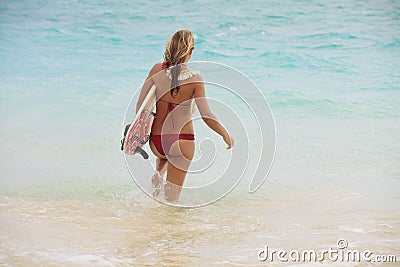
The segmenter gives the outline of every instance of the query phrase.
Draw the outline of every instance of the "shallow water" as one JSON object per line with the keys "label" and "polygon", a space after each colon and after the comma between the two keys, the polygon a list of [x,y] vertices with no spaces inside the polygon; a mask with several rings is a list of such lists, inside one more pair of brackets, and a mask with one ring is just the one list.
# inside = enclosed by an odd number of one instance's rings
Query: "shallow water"
{"label": "shallow water", "polygon": [[1,197],[2,227],[8,231],[1,237],[2,245],[1,259],[6,263],[34,266],[39,265],[53,266],[64,265],[84,266],[93,265],[107,266],[124,265],[164,265],[168,266],[185,265],[244,265],[260,264],[256,253],[266,245],[275,249],[319,249],[336,246],[336,239],[345,238],[353,249],[368,249],[378,254],[399,255],[398,237],[399,221],[396,215],[396,207],[387,206],[383,210],[379,198],[339,188],[323,189],[296,189],[271,181],[269,187],[263,189],[260,195],[248,197],[233,193],[215,204],[198,209],[178,209],[155,203],[140,192],[132,192],[123,199],[111,200],[78,200],[30,199],[18,197]]}
{"label": "shallow water", "polygon": [[[324,2],[270,1],[266,3],[232,1],[224,3],[105,2],[58,1],[54,2],[2,1],[0,5],[0,121],[1,125],[0,182],[0,266],[7,266],[226,266],[270,265],[257,259],[257,252],[266,245],[276,249],[320,249],[336,246],[337,239],[344,238],[352,249],[368,249],[378,254],[400,255],[399,172],[400,64],[400,5],[395,1],[349,1]],[[211,205],[196,209],[180,209],[166,206],[154,201],[139,190],[130,177],[119,149],[119,143],[126,106],[153,64],[162,57],[164,43],[172,32],[186,26],[197,36],[192,60],[216,61],[238,69],[254,80],[270,104],[276,122],[277,146],[275,161],[267,182],[254,195],[247,194],[248,177],[226,197]],[[220,91],[209,90],[209,96],[221,97]],[[252,152],[257,148],[257,140],[249,140]],[[207,134],[207,128],[199,128],[198,136]],[[362,263],[345,263],[350,266],[369,266]],[[283,266],[300,264],[273,262]]]}

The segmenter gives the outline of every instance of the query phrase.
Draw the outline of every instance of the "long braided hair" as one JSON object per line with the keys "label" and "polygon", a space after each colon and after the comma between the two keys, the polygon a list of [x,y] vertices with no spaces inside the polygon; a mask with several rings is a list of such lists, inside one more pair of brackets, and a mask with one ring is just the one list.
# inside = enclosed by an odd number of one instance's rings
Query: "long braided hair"
{"label": "long braided hair", "polygon": [[166,44],[166,47],[164,55],[164,59],[165,67],[171,67],[171,86],[170,93],[173,98],[177,94],[180,88],[178,84],[178,79],[181,69],[181,65],[185,60],[190,53],[194,48],[194,38],[192,34],[188,29],[182,29],[175,32],[170,38]]}

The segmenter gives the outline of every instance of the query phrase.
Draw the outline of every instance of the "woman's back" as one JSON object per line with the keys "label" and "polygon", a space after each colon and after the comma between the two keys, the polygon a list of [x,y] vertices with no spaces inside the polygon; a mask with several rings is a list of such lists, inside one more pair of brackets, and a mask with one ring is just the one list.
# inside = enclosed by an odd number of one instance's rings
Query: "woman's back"
{"label": "woman's back", "polygon": [[156,110],[157,116],[153,123],[152,132],[154,134],[173,134],[184,133],[193,134],[193,128],[191,120],[192,110],[192,104],[196,83],[201,82],[201,78],[197,73],[187,68],[183,64],[178,80],[179,88],[178,92],[173,91],[171,96],[171,76],[168,69],[162,69],[161,64],[160,65],[160,71],[151,78],[156,86],[156,101],[157,99]]}

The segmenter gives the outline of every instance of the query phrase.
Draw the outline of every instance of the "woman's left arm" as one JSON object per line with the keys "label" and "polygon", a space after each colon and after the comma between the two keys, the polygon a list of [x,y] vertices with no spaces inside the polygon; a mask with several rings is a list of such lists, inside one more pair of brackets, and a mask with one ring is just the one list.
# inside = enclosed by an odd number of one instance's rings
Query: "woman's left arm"
{"label": "woman's left arm", "polygon": [[160,63],[158,63],[154,65],[150,71],[144,83],[143,84],[138,100],[136,106],[136,113],[142,104],[146,96],[154,83],[152,79],[151,79],[153,75],[160,71],[162,68]]}

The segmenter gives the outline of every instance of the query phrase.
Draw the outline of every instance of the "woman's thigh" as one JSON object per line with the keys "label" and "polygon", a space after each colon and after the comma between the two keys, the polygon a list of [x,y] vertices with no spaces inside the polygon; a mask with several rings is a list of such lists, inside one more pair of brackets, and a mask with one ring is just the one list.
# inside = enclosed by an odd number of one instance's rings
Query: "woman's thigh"
{"label": "woman's thigh", "polygon": [[193,158],[194,152],[194,141],[190,140],[177,140],[171,147],[169,152],[168,159],[169,165],[168,163],[167,181],[179,186],[182,186],[188,169],[190,165]]}

